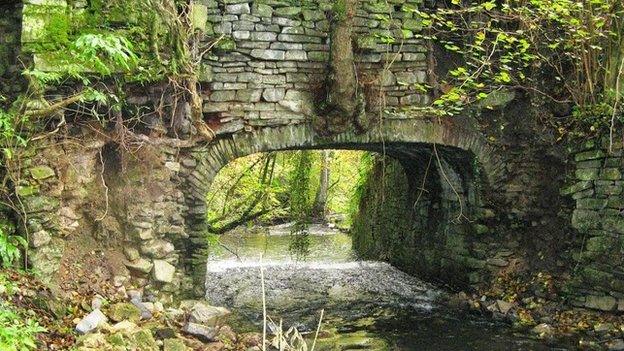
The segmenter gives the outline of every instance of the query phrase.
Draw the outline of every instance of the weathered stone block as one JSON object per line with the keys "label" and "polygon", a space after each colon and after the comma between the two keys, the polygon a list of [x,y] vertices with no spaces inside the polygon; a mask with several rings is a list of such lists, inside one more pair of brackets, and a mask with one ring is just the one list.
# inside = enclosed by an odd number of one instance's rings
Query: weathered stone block
{"label": "weathered stone block", "polygon": [[614,243],[614,239],[610,237],[601,236],[598,236],[587,239],[586,249],[589,251],[599,253],[603,253],[609,251]]}
{"label": "weathered stone block", "polygon": [[365,35],[363,36],[359,36],[357,39],[356,43],[357,47],[361,50],[375,50],[377,47],[378,41],[376,37],[371,35]]}
{"label": "weathered stone block", "polygon": [[604,168],[600,173],[600,178],[606,180],[619,180],[623,177],[619,169],[615,168]]}
{"label": "weathered stone block", "polygon": [[591,151],[587,151],[579,153],[575,155],[575,161],[577,162],[581,161],[597,159],[603,158],[607,155],[601,150],[589,150]]}
{"label": "weathered stone block", "polygon": [[249,14],[252,12],[248,3],[239,3],[237,4],[226,5],[225,9],[226,13],[239,15],[242,14]]}
{"label": "weathered stone block", "polygon": [[288,50],[285,55],[285,59],[287,60],[298,61],[306,61],[307,59],[307,54],[305,51],[301,50]]}
{"label": "weathered stone block", "polygon": [[277,34],[273,32],[252,32],[251,35],[251,39],[255,41],[275,41],[277,38]]}
{"label": "weathered stone block", "polygon": [[52,237],[51,236],[47,231],[43,230],[40,230],[29,234],[28,240],[29,238],[29,246],[33,248],[38,248],[42,246],[46,245],[50,242]]}
{"label": "weathered stone block", "polygon": [[234,39],[241,40],[249,39],[251,34],[250,31],[244,30],[245,31],[240,30],[242,31],[234,31],[232,32],[232,36]]}
{"label": "weathered stone block", "polygon": [[253,49],[250,54],[253,57],[265,60],[284,60],[285,58],[285,51],[278,50],[262,49]]}
{"label": "weathered stone block", "polygon": [[162,260],[153,260],[153,277],[155,281],[162,283],[172,283],[175,272],[175,267],[166,261]]}
{"label": "weathered stone block", "polygon": [[585,161],[577,162],[576,165],[577,168],[600,168],[602,165],[602,161],[600,160],[589,160]]}
{"label": "weathered stone block", "polygon": [[214,25],[213,29],[216,34],[230,35],[232,32],[232,23],[230,22],[221,22],[219,23]]}
{"label": "weathered stone block", "polygon": [[271,6],[264,4],[260,3],[256,1],[256,2],[253,3],[251,10],[252,14],[259,17],[272,17],[273,13],[273,10]]}
{"label": "weathered stone block", "polygon": [[329,60],[329,52],[321,51],[312,51],[308,53],[308,59],[311,61],[325,62]]}
{"label": "weathered stone block", "polygon": [[617,215],[615,216],[605,216],[602,221],[602,228],[605,230],[613,232],[620,234],[624,234],[624,217],[620,216],[621,215]]}
{"label": "weathered stone block", "polygon": [[236,99],[237,101],[248,102],[259,102],[262,94],[262,90],[260,89],[246,89],[244,90],[238,90],[236,93]]}
{"label": "weathered stone block", "polygon": [[323,40],[319,37],[306,35],[292,34],[279,34],[278,36],[278,40],[286,42],[305,43],[316,43],[320,44]]}
{"label": "weathered stone block", "polygon": [[412,31],[421,31],[422,29],[422,21],[419,16],[415,18],[407,18],[403,20],[403,28]]}
{"label": "weathered stone block", "polygon": [[575,175],[577,179],[586,181],[591,180],[598,179],[599,175],[599,169],[595,168],[584,168],[582,169],[578,169],[575,171]]}
{"label": "weathered stone block", "polygon": [[297,18],[299,14],[301,14],[302,11],[301,7],[297,7],[291,6],[289,7],[282,7],[274,9],[273,11],[276,16],[286,17],[293,18]]}
{"label": "weathered stone block", "polygon": [[326,19],[324,14],[322,11],[316,10],[305,9],[301,11],[303,12],[302,13],[305,21],[317,21]]}
{"label": "weathered stone block", "polygon": [[617,301],[614,297],[610,296],[597,296],[591,295],[586,297],[585,307],[598,310],[605,311],[612,311],[616,309],[617,305]]}
{"label": "weathered stone block", "polygon": [[190,12],[190,19],[193,29],[198,29],[205,32],[207,27],[208,17],[208,11],[207,6],[195,3],[191,3]]}
{"label": "weathered stone block", "polygon": [[285,89],[281,88],[270,88],[264,90],[262,96],[265,101],[270,102],[277,102],[281,100],[285,97]]}
{"label": "weathered stone block", "polygon": [[145,259],[142,258],[135,261],[133,261],[125,263],[126,267],[130,270],[139,273],[146,274],[150,272],[152,270],[153,264],[149,261]]}
{"label": "weathered stone block", "polygon": [[301,21],[299,21],[283,17],[274,17],[271,19],[272,23],[281,26],[299,26],[301,25]]}
{"label": "weathered stone block", "polygon": [[583,199],[581,199],[577,200],[577,208],[582,209],[600,210],[606,208],[607,206],[607,199],[587,198]]}
{"label": "weathered stone block", "polygon": [[393,12],[393,9],[389,3],[382,1],[373,1],[369,2],[364,5],[364,10],[370,13],[386,15]]}
{"label": "weathered stone block", "polygon": [[599,213],[597,211],[583,210],[578,209],[573,212],[572,219],[572,226],[579,230],[598,229],[601,227],[601,221]]}
{"label": "weathered stone block", "polygon": [[153,258],[164,258],[175,251],[173,244],[167,241],[160,239],[154,239],[144,242],[141,246],[141,252],[147,256]]}
{"label": "weathered stone block", "polygon": [[210,100],[216,102],[231,101],[235,101],[236,93],[235,91],[228,91],[222,90],[224,91],[216,91],[212,92],[210,96]]}

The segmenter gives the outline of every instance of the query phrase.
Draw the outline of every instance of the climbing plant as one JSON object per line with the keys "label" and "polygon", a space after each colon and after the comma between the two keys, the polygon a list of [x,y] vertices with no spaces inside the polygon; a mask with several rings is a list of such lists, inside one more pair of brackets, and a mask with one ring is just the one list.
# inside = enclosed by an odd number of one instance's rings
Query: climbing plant
{"label": "climbing plant", "polygon": [[312,155],[310,151],[299,151],[297,155],[296,165],[290,176],[289,182],[290,194],[290,216],[295,222],[291,234],[293,237],[289,247],[292,254],[299,258],[304,257],[309,253],[310,240],[307,230],[312,209],[312,202],[310,198],[310,180],[312,164]]}
{"label": "climbing plant", "polygon": [[519,89],[547,102],[566,103],[575,107],[576,123],[592,116],[591,128],[596,129],[595,119],[599,119],[600,125],[612,126],[616,118],[621,118],[621,77],[624,66],[622,43],[624,39],[624,9],[620,0],[599,0],[583,1],[561,0],[528,0],[484,1],[452,0],[430,11],[408,8],[420,17],[427,30],[421,37],[435,41],[454,58],[455,64],[440,73],[436,84],[422,87],[431,90],[436,98],[433,103],[434,112],[444,115],[455,115],[475,102],[486,108],[501,96],[500,92],[509,89]]}

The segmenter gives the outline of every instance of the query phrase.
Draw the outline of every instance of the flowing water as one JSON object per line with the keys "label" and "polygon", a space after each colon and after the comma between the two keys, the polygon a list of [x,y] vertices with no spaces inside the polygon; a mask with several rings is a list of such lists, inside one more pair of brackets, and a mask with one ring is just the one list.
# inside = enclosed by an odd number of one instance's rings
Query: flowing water
{"label": "flowing water", "polygon": [[[446,310],[435,302],[441,291],[383,262],[358,261],[351,249],[350,236],[322,225],[312,225],[309,229],[309,253],[303,261],[292,257],[288,248],[292,240],[288,224],[266,228],[239,229],[220,237],[224,248],[212,253],[207,264],[206,299],[213,304],[228,306],[235,312],[230,322],[242,331],[260,331],[262,327],[262,274],[264,278],[266,304],[269,316],[276,326],[282,321],[285,330],[292,325],[305,334],[314,335],[321,309],[325,311],[317,350],[551,350],[553,349],[521,335],[513,335],[506,326],[483,319]],[[269,322],[269,328],[276,328]]]}

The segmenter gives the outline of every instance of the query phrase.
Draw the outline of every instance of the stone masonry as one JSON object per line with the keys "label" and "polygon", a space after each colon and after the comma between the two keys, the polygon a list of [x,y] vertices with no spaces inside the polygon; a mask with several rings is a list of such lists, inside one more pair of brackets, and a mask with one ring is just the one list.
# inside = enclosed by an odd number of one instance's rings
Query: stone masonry
{"label": "stone masonry", "polygon": [[[214,0],[193,0],[189,18],[204,47],[213,46],[201,56],[198,75],[204,120],[217,137],[207,144],[182,140],[161,120],[139,121],[144,129],[133,131],[140,147],[133,148],[95,132],[88,126],[68,126],[73,141],[61,138],[31,143],[22,158],[25,162],[10,167],[17,202],[24,206],[23,231],[29,236],[29,263],[52,280],[73,247],[81,247],[80,236],[86,233],[96,238],[99,244],[123,251],[123,267],[137,285],[168,293],[178,290],[202,290],[205,247],[205,195],[216,172],[233,159],[257,152],[294,149],[342,148],[382,152],[416,166],[433,144],[452,151],[440,160],[446,169],[456,169],[447,183],[462,184],[461,196],[473,205],[477,217],[465,236],[447,235],[445,240],[472,239],[453,266],[466,265],[465,275],[471,283],[485,279],[476,271],[503,268],[510,251],[522,246],[532,252],[535,238],[502,237],[490,231],[496,223],[516,225],[529,232],[543,222],[552,223],[560,204],[572,199],[573,220],[558,218],[575,228],[585,241],[577,255],[580,269],[575,270],[574,305],[611,311],[624,311],[624,272],[620,267],[623,259],[624,209],[622,146],[618,141],[610,151],[604,141],[589,143],[574,152],[575,178],[559,197],[543,190],[559,186],[555,182],[544,188],[537,178],[560,179],[547,173],[554,159],[558,164],[564,157],[548,154],[546,144],[530,152],[515,140],[500,148],[489,142],[482,125],[465,116],[440,120],[417,113],[410,107],[426,105],[430,99],[421,88],[429,82],[433,51],[419,35],[422,26],[417,10],[421,0],[360,0],[358,6],[353,39],[358,88],[364,97],[367,114],[377,117],[375,126],[363,133],[348,132],[323,139],[311,125],[323,108],[329,71],[332,1]],[[28,0],[4,2],[0,9],[0,96],[20,93],[18,58],[44,71],[55,69],[46,62],[46,39],[41,30],[53,21],[56,35],[66,35],[72,24],[89,5],[88,1]],[[129,103],[148,109],[157,106],[153,97],[167,95],[156,83],[138,94],[129,91]],[[457,210],[453,192],[442,188],[440,195],[447,202],[445,220]],[[542,247],[560,245],[576,232],[566,237],[540,237]],[[520,109],[508,114],[519,124],[526,124]],[[418,236],[420,242],[436,245],[435,240]],[[444,250],[436,250],[436,259],[444,255]],[[188,276],[197,279],[192,286]],[[536,213],[543,216],[534,221]]]}
{"label": "stone masonry", "polygon": [[[294,7],[288,2],[239,0],[223,1],[200,1],[194,5],[194,23],[217,41],[214,53],[205,57],[200,78],[207,88],[204,112],[211,125],[217,125],[217,133],[231,133],[246,127],[283,125],[291,123],[299,123],[315,114],[317,106],[324,98],[330,52],[329,34],[331,25],[328,18],[333,1],[307,2]],[[355,20],[356,68],[359,82],[365,94],[369,112],[381,107],[394,107],[426,104],[429,99],[416,88],[427,81],[426,64],[426,48],[423,40],[413,37],[421,31],[420,19],[414,12],[420,1],[414,0],[385,2],[373,0],[362,1]]]}

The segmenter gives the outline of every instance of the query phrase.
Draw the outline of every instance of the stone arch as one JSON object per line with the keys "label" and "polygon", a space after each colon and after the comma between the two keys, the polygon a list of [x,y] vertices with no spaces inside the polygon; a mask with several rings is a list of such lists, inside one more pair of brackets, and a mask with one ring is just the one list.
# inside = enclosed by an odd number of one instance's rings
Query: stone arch
{"label": "stone arch", "polygon": [[[471,127],[475,124],[466,118],[458,118],[441,122],[424,119],[389,119],[378,125],[368,132],[360,134],[346,132],[330,137],[324,137],[317,134],[311,124],[294,124],[277,127],[264,127],[248,133],[237,133],[217,139],[207,145],[197,146],[187,150],[181,155],[182,175],[181,189],[184,194],[188,208],[185,218],[189,239],[182,239],[175,245],[183,251],[186,258],[183,263],[185,271],[191,272],[198,287],[205,274],[205,261],[204,244],[206,206],[205,196],[213,179],[222,168],[234,159],[261,152],[301,149],[355,149],[380,152],[404,160],[414,160],[432,145],[438,145],[440,153],[453,155],[453,150],[469,156],[478,162],[482,180],[490,190],[497,190],[502,184],[504,168],[494,149],[487,145],[482,135]],[[464,171],[454,166],[455,161],[449,159],[443,161],[450,176],[460,181],[459,175]],[[472,165],[461,165],[465,168]]]}

